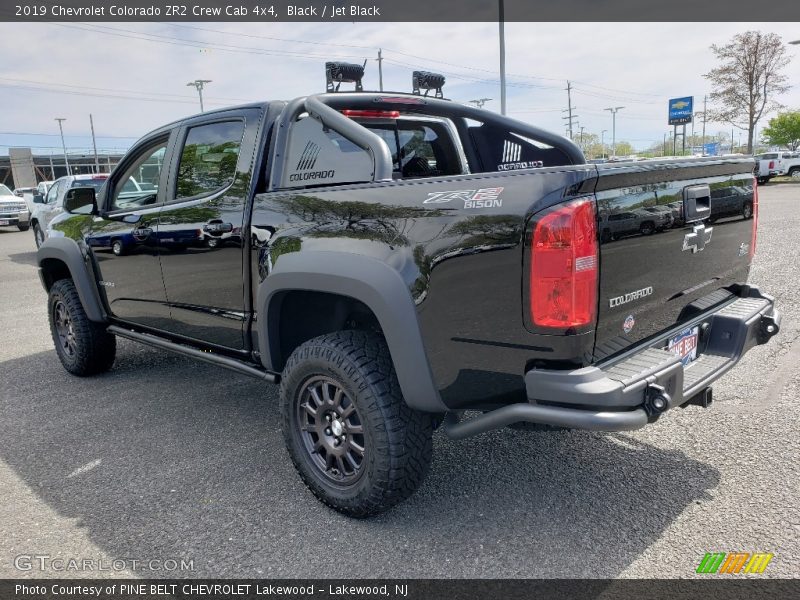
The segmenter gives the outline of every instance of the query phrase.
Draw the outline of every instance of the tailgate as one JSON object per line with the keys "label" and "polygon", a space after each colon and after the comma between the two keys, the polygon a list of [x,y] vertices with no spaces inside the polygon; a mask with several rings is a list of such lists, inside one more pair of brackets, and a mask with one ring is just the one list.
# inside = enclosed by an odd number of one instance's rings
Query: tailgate
{"label": "tailgate", "polygon": [[594,354],[595,362],[610,357],[638,342],[675,328],[706,310],[729,300],[732,295],[726,288],[738,283],[745,283],[749,272],[754,200],[753,159],[689,159],[680,161],[659,161],[598,165],[599,178],[597,190],[600,263],[599,305]]}

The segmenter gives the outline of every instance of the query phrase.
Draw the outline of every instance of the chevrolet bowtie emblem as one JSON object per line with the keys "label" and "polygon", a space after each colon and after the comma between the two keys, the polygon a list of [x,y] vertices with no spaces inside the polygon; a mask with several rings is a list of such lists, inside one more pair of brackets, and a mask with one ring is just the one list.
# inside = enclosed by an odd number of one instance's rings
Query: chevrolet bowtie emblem
{"label": "chevrolet bowtie emblem", "polygon": [[713,229],[712,227],[707,228],[702,224],[693,226],[692,233],[685,234],[682,251],[691,250],[693,254],[704,250],[705,246],[710,243],[712,237]]}

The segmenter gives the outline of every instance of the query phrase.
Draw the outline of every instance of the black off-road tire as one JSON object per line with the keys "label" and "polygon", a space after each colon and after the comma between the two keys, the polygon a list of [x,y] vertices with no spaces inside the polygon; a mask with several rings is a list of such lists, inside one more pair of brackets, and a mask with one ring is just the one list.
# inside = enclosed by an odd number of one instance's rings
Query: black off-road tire
{"label": "black off-road tire", "polygon": [[108,371],[114,363],[116,348],[116,338],[107,332],[103,325],[89,320],[84,310],[73,281],[69,279],[62,279],[55,282],[49,291],[48,310],[51,332],[58,357],[66,370],[75,376],[89,376]]}
{"label": "black off-road tire", "polygon": [[[280,392],[283,433],[289,454],[299,475],[317,498],[330,507],[351,517],[364,518],[386,511],[412,495],[420,486],[428,470],[432,453],[432,419],[430,415],[409,408],[403,398],[385,340],[379,334],[363,331],[348,330],[324,335],[305,342],[292,353],[283,372]],[[343,447],[358,438],[364,449],[359,469],[348,463],[347,468],[354,470],[349,481],[335,481],[339,469],[324,467],[323,450],[313,451],[310,445],[332,444],[336,442],[317,433],[307,433],[332,414],[335,421],[344,422]],[[310,389],[321,380],[330,387],[323,390],[330,397],[338,385],[342,391],[340,403],[355,406],[355,416],[346,417],[358,423],[352,430],[363,430],[362,436],[352,435],[343,415],[348,411],[325,412],[324,405],[315,404],[317,417],[305,412],[304,405],[315,402],[310,395]],[[347,450],[355,458],[359,455]]]}
{"label": "black off-road tire", "polygon": [[33,224],[33,231],[36,245],[37,249],[40,247],[44,240],[44,237],[42,232],[41,227],[38,222]]}

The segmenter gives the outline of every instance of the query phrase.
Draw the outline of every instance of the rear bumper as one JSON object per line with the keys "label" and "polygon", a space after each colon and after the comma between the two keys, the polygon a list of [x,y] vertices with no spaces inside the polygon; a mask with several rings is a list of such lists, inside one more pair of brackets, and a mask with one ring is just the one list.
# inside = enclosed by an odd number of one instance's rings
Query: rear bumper
{"label": "rear bumper", "polygon": [[528,403],[512,404],[463,422],[448,422],[445,428],[451,437],[460,438],[519,422],[530,422],[572,428],[605,431],[621,431],[639,429],[670,409],[682,405],[704,390],[735,365],[744,354],[754,346],[765,343],[779,332],[781,315],[774,305],[774,300],[754,287],[744,286],[744,295],[687,325],[701,328],[697,359],[685,367],[679,357],[664,349],[664,339],[639,348],[617,360],[606,364],[569,371],[531,370],[524,376]]}

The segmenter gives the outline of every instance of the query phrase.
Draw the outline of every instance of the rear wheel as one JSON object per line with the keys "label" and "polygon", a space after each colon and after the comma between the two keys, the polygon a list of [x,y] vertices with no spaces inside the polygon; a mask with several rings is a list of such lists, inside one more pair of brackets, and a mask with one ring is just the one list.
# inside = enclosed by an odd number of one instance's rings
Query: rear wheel
{"label": "rear wheel", "polygon": [[798,167],[795,167],[791,168],[788,174],[791,177],[795,179],[800,179],[800,168]]}
{"label": "rear wheel", "polygon": [[103,325],[89,320],[84,310],[73,281],[69,279],[63,279],[55,282],[50,290],[48,304],[51,333],[59,359],[66,370],[76,376],[88,376],[104,372],[110,369],[115,359],[116,338],[107,332]]}
{"label": "rear wheel", "polygon": [[112,242],[112,250],[113,254],[117,256],[121,256],[124,252],[124,246],[121,240],[117,239]]}
{"label": "rear wheel", "polygon": [[33,230],[37,249],[44,243],[44,235],[42,230],[38,222],[33,224]]}
{"label": "rear wheel", "polygon": [[312,339],[296,349],[287,362],[281,382],[281,406],[284,438],[294,465],[304,482],[323,503],[351,517],[366,517],[385,511],[412,495],[421,484],[428,470],[432,452],[432,420],[429,415],[412,410],[403,400],[387,346],[380,335],[362,331],[341,331]]}
{"label": "rear wheel", "polygon": [[743,207],[742,212],[742,216],[746,219],[750,219],[753,215],[752,203],[746,202]]}

